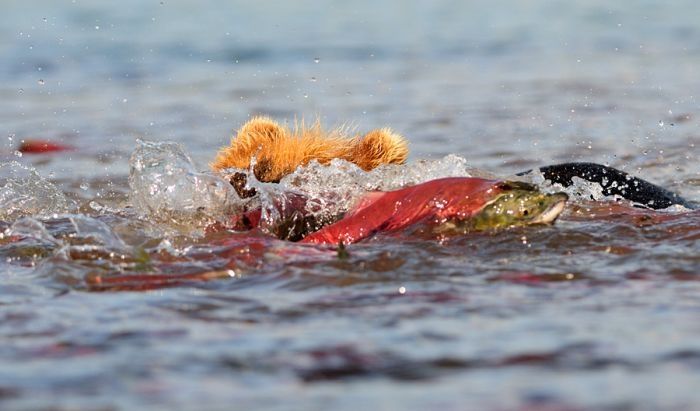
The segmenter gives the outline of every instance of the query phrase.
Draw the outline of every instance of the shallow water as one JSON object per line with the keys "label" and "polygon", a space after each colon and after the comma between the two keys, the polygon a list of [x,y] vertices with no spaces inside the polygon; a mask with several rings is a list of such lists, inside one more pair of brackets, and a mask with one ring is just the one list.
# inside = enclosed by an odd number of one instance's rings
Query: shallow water
{"label": "shallow water", "polygon": [[[281,120],[317,116],[327,125],[348,122],[361,130],[389,125],[411,140],[412,163],[399,171],[349,177],[339,167],[310,179],[309,192],[323,184],[342,195],[373,186],[387,189],[423,178],[491,172],[503,177],[542,164],[576,160],[607,163],[700,201],[698,70],[700,59],[699,3],[695,2],[590,2],[498,1],[485,5],[444,2],[304,2],[286,5],[167,1],[157,2],[127,1],[99,4],[76,1],[5,2],[0,23],[0,130],[4,135],[2,175],[2,229],[9,229],[0,241],[0,409],[358,409],[700,409],[699,243],[700,214],[683,210],[644,212],[605,200],[593,202],[576,195],[555,226],[520,228],[441,239],[399,234],[380,236],[348,248],[348,259],[333,250],[202,228],[235,208],[223,191],[201,193],[191,186],[235,128],[253,114],[269,114]],[[129,161],[139,139],[181,142],[187,176],[171,197],[135,194],[129,183]],[[30,137],[60,141],[76,150],[52,155],[16,155],[19,142]],[[188,201],[194,195],[211,206],[204,215]]]}

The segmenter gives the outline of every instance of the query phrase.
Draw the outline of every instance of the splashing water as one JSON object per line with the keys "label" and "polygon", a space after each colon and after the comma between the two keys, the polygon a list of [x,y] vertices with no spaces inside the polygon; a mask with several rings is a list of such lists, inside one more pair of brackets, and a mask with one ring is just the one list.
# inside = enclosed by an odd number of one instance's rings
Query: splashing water
{"label": "splashing water", "polygon": [[285,190],[299,193],[310,199],[306,207],[306,212],[321,218],[332,218],[347,211],[365,194],[372,191],[389,191],[431,180],[448,177],[494,177],[480,170],[470,167],[465,158],[454,155],[448,155],[441,159],[435,160],[424,160],[406,165],[384,165],[370,171],[365,171],[354,164],[340,159],[333,159],[327,166],[313,161],[280,180],[279,186]]}
{"label": "splashing water", "polygon": [[[241,172],[246,175],[246,189],[255,189],[256,195],[242,203],[247,210],[261,210],[260,229],[271,234],[280,226],[292,220],[308,217],[318,221],[332,222],[353,207],[359,198],[370,191],[389,191],[431,180],[447,177],[466,177],[470,176],[491,177],[494,176],[469,166],[464,158],[454,155],[449,155],[437,160],[425,160],[407,165],[384,165],[370,171],[364,171],[353,163],[340,159],[333,159],[327,164],[322,164],[315,160],[304,166],[300,166],[292,173],[286,176],[278,183],[266,183],[258,181],[253,173],[254,159],[249,170],[232,169],[222,170],[223,177]],[[304,211],[300,214],[299,207]]]}
{"label": "splashing water", "polygon": [[23,216],[34,215],[47,215],[68,212],[76,209],[76,204],[65,196],[55,185],[40,176],[35,169],[25,166],[15,161],[0,164],[0,220],[11,221]]}
{"label": "splashing water", "polygon": [[152,219],[168,223],[183,230],[201,229],[213,221],[222,221],[240,207],[241,202],[231,185],[219,176],[198,172],[191,159],[184,151],[181,145],[173,142],[151,142],[138,140],[136,148],[131,156],[129,180],[131,203],[138,212]]}

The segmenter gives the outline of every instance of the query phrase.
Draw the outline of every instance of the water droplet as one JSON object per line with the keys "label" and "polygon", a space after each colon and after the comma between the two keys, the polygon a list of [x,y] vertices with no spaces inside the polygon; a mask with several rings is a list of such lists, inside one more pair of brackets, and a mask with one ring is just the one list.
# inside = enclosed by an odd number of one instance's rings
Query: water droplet
{"label": "water droplet", "polygon": [[85,190],[83,191],[87,191],[89,189],[89,185],[86,183],[84,182],[80,184],[80,189]]}
{"label": "water droplet", "polygon": [[127,98],[123,98],[122,101],[122,103],[127,103],[128,101],[128,99]]}
{"label": "water droplet", "polygon": [[319,57],[315,57],[314,59],[314,63],[318,63],[317,64],[320,62],[320,58]]}
{"label": "water droplet", "polygon": [[97,202],[93,200],[94,201],[90,201],[88,205],[94,210],[96,211],[100,211],[104,209],[104,208],[102,205]]}
{"label": "water droplet", "polygon": [[22,152],[21,152],[17,150],[13,153],[16,157],[20,157],[20,159],[23,155]]}
{"label": "water droplet", "polygon": [[38,82],[38,84],[43,86],[45,83],[46,82],[42,79],[39,79]]}
{"label": "water droplet", "polygon": [[404,286],[400,286],[398,290],[399,294],[403,294],[402,295],[406,293],[406,288]]}
{"label": "water droplet", "polygon": [[303,96],[304,98],[308,98],[308,94],[306,93],[304,93]]}
{"label": "water droplet", "polygon": [[659,127],[663,127],[664,125],[664,121],[659,121],[658,123]]}
{"label": "water droplet", "polygon": [[100,26],[98,25],[97,24],[94,28],[96,29],[94,30],[100,30]]}
{"label": "water droplet", "polygon": [[24,92],[24,91],[21,87],[18,91],[19,94],[23,94]]}
{"label": "water droplet", "polygon": [[316,77],[311,77],[310,80],[311,82],[315,82],[317,81]]}
{"label": "water droplet", "polygon": [[41,19],[44,21],[42,22],[46,22],[49,20],[45,17]]}

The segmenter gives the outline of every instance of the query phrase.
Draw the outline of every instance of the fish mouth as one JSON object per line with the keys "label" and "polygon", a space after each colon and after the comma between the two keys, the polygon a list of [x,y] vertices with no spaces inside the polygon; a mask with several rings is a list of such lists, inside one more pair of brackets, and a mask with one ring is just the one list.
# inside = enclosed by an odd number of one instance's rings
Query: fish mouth
{"label": "fish mouth", "polygon": [[552,224],[559,216],[563,211],[567,201],[568,201],[568,195],[564,193],[555,193],[550,195],[550,198],[554,201],[547,208],[532,221],[533,224]]}

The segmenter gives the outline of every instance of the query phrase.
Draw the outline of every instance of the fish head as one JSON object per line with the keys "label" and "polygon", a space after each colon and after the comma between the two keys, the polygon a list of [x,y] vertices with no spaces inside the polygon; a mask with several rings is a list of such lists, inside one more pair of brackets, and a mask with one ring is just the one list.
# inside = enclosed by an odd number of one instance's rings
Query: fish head
{"label": "fish head", "polygon": [[501,193],[482,208],[469,219],[469,225],[474,229],[479,230],[541,224],[544,225],[553,223],[563,210],[569,196],[564,192],[550,193],[544,193],[535,186],[527,183],[507,181],[500,184]]}
{"label": "fish head", "polygon": [[498,194],[480,209],[467,218],[446,221],[435,228],[437,232],[443,234],[453,234],[530,225],[543,225],[552,224],[562,212],[568,199],[568,195],[562,192],[552,193],[544,193],[535,186],[527,183],[514,181],[505,181],[498,184]]}

